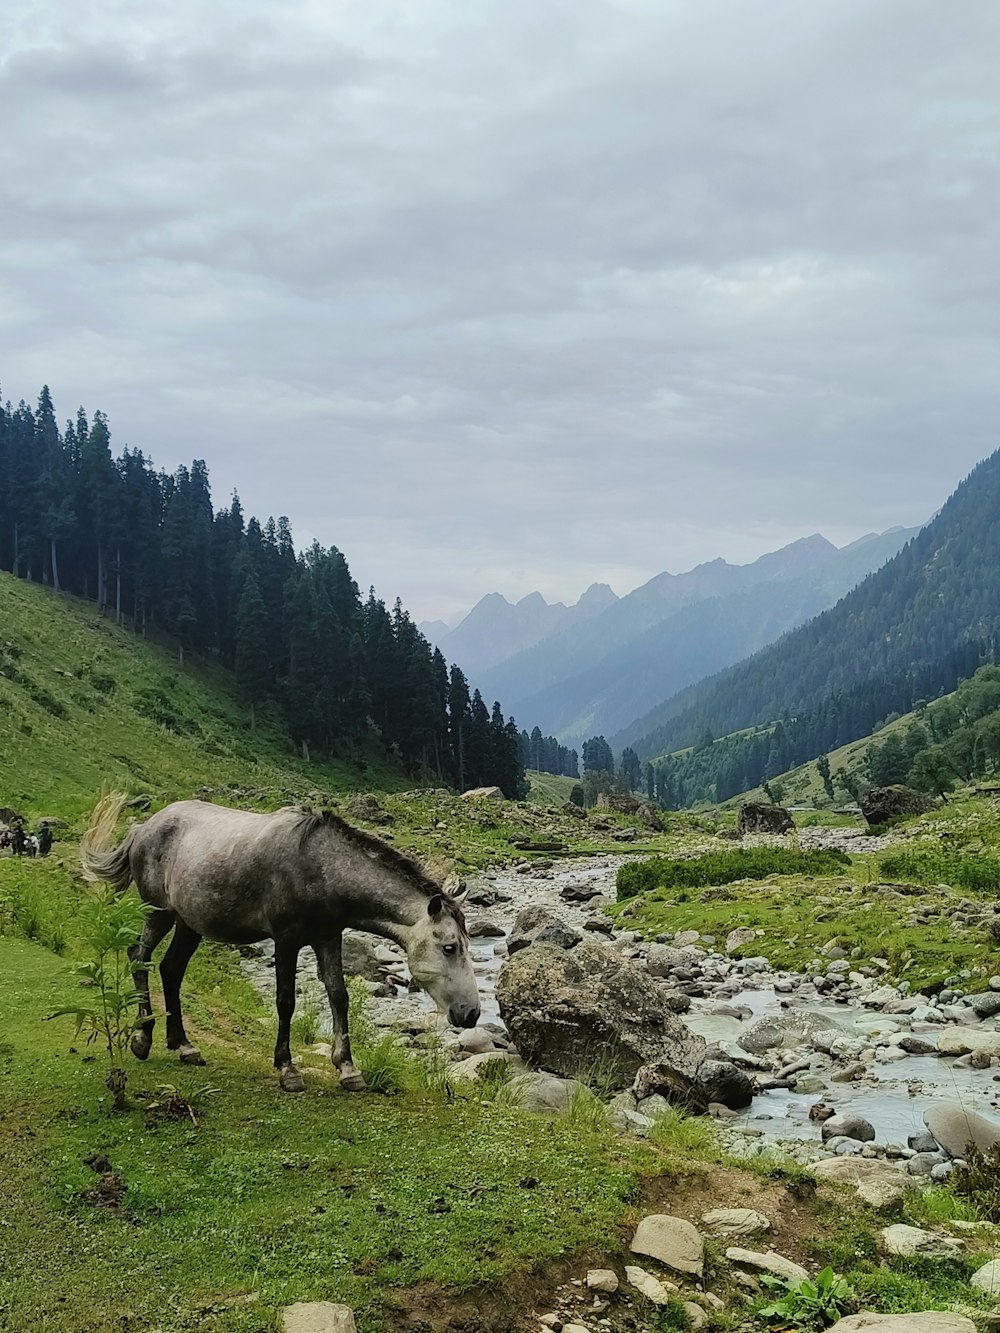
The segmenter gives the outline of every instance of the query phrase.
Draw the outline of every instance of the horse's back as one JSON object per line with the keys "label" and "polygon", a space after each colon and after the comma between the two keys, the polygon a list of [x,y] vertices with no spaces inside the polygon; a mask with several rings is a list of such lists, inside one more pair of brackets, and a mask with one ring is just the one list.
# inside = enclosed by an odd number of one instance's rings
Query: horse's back
{"label": "horse's back", "polygon": [[173,802],[137,828],[132,850],[133,876],[145,901],[173,911],[200,933],[215,938],[242,940],[262,938],[269,933],[269,900],[277,884],[295,873],[296,828],[302,825],[303,811],[283,810],[269,815],[243,811],[195,800]]}

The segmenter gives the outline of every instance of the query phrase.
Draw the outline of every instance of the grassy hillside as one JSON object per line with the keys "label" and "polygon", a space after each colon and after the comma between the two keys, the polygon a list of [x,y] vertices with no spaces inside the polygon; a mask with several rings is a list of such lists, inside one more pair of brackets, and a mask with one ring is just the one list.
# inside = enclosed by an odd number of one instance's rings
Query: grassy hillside
{"label": "grassy hillside", "polygon": [[361,771],[333,762],[305,764],[297,758],[276,717],[263,716],[254,734],[229,672],[206,664],[188,662],[182,670],[171,646],[144,641],[97,614],[92,605],[0,574],[0,805],[11,805],[28,816],[59,814],[72,820],[90,806],[102,785],[151,795],[156,802],[190,796],[203,786],[223,790],[232,804],[251,791],[254,805],[273,805],[359,786],[396,790],[408,784],[399,771],[377,762]]}
{"label": "grassy hillside", "polygon": [[559,806],[569,801],[572,788],[580,780],[527,769],[526,774],[530,787],[527,800],[532,804],[542,806]]}

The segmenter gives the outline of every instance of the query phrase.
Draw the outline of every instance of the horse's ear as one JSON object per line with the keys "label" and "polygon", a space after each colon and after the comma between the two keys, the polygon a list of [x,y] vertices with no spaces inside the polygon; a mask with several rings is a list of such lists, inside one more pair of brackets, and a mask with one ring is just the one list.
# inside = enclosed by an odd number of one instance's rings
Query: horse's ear
{"label": "horse's ear", "polygon": [[459,908],[464,907],[470,890],[466,888],[450,897],[450,901],[454,907]]}
{"label": "horse's ear", "polygon": [[428,900],[428,914],[433,918],[439,917],[443,910],[443,899],[441,894],[435,894]]}

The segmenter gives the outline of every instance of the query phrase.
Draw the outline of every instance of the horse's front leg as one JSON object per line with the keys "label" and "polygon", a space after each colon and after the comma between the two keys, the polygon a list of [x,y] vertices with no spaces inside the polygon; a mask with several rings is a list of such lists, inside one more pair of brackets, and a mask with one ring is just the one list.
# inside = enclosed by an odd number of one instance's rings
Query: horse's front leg
{"label": "horse's front leg", "polygon": [[297,965],[300,946],[298,942],[280,941],[275,939],[275,973],[278,1025],[274,1059],[275,1068],[279,1070],[279,1082],[282,1089],[289,1092],[302,1092],[306,1088],[302,1076],[292,1063],[290,1048],[290,1032],[296,997],[295,993]]}
{"label": "horse's front leg", "polygon": [[341,943],[342,935],[338,932],[333,938],[321,944],[314,944],[320,975],[326,989],[331,1009],[332,1025],[331,1060],[339,1072],[341,1086],[348,1091],[360,1091],[366,1088],[364,1077],[352,1062],[348,1025],[349,997],[343,972]]}

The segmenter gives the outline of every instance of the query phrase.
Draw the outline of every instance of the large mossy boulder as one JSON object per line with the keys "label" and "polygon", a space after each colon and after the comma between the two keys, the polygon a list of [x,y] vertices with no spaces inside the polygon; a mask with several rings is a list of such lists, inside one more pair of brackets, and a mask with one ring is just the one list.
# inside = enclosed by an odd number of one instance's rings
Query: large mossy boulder
{"label": "large mossy boulder", "polygon": [[935,800],[925,794],[903,786],[873,787],[859,799],[860,809],[869,826],[886,824],[904,818],[928,813],[936,808]]}
{"label": "large mossy boulder", "polygon": [[746,802],[740,808],[737,821],[737,832],[742,833],[761,833],[784,834],[794,829],[794,822],[788,810],[778,805],[750,802]]}
{"label": "large mossy boulder", "polygon": [[690,1031],[668,1006],[664,991],[647,975],[622,956],[615,946],[587,939],[569,951],[537,943],[511,956],[500,971],[496,991],[502,1018],[521,1056],[529,1063],[567,1077],[582,1077],[598,1069],[617,1088],[630,1086],[641,1068],[648,1065],[665,1066],[676,1072],[675,1094],[690,1088],[694,1102],[700,1100],[694,1079],[707,1049],[704,1040]]}

